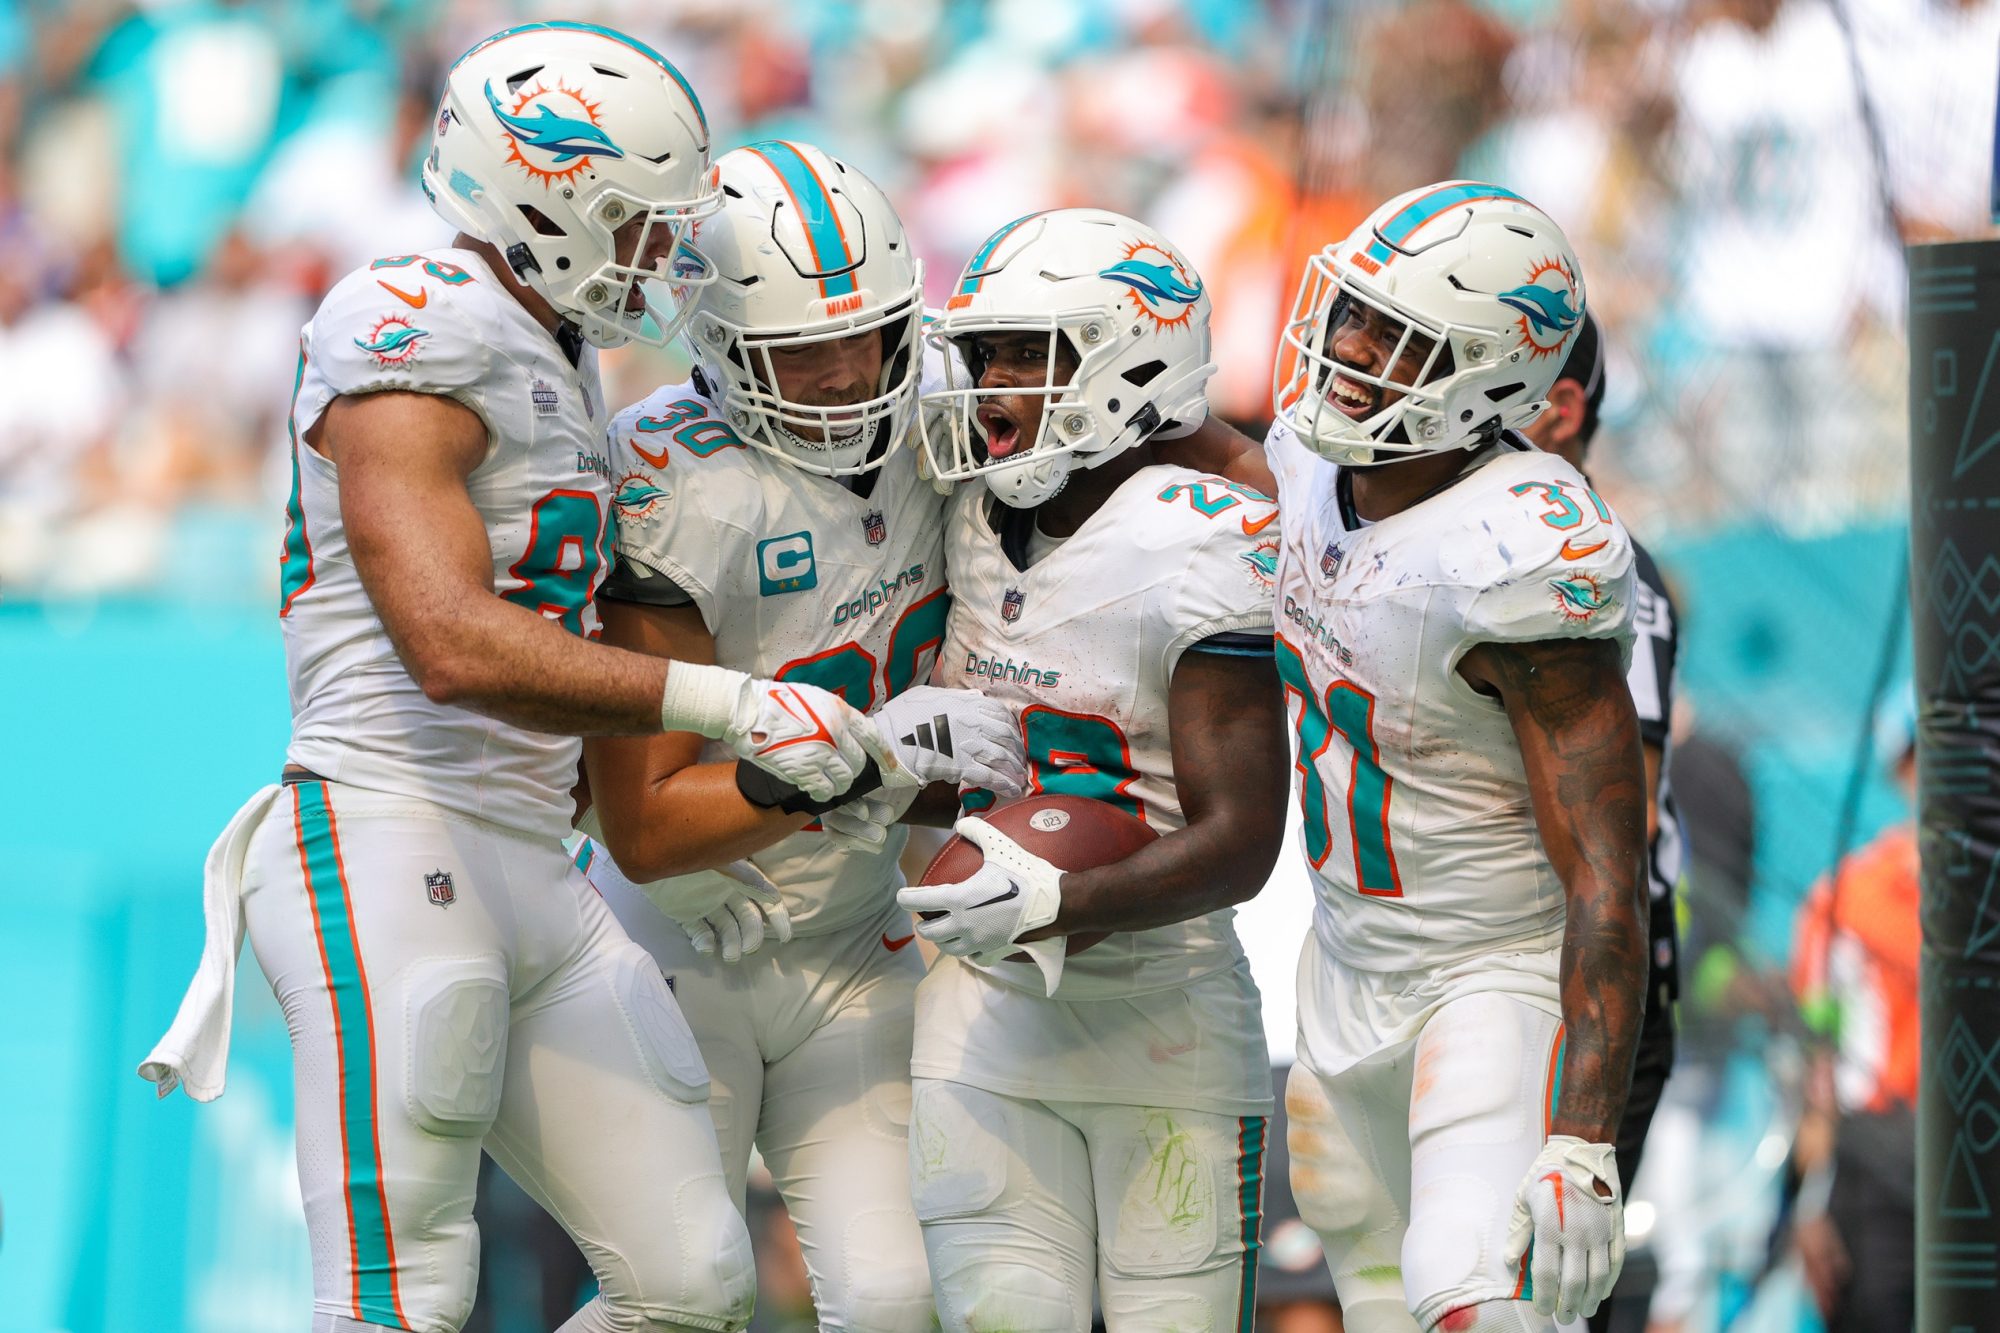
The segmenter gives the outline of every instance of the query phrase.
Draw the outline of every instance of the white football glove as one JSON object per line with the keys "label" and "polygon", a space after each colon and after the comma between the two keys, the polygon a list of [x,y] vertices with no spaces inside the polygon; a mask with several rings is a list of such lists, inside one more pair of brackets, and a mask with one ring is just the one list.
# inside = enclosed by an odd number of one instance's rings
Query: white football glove
{"label": "white football glove", "polygon": [[914,913],[942,913],[929,920],[919,915],[914,930],[942,951],[989,964],[1025,950],[1043,973],[1046,992],[1052,996],[1059,982],[1066,953],[1066,939],[1059,937],[1017,946],[1018,936],[1054,921],[1060,911],[1062,871],[1047,860],[1026,851],[1017,842],[977,815],[958,819],[953,830],[979,847],[985,857],[979,870],[962,882],[930,886],[907,886],[897,893],[898,905]]}
{"label": "white football glove", "polygon": [[663,730],[692,732],[723,741],[740,756],[820,801],[847,790],[870,756],[877,760],[884,783],[910,785],[918,780],[902,768],[895,749],[869,719],[830,692],[807,684],[761,680],[727,668],[676,661],[669,669],[661,710]]}
{"label": "white football glove", "polygon": [[791,941],[793,929],[778,887],[749,860],[743,859],[715,868],[741,886],[703,916],[678,921],[697,953],[707,956],[719,954],[723,962],[733,964],[762,947],[768,935],[781,944]]}
{"label": "white football glove", "polygon": [[[1504,1261],[1509,1268],[1517,1267],[1524,1253],[1531,1253],[1530,1276],[1535,1310],[1560,1322],[1591,1316],[1612,1290],[1625,1258],[1623,1202],[1613,1145],[1588,1143],[1571,1135],[1551,1135],[1530,1168],[1517,1194],[1510,1222]],[[1598,1194],[1599,1182],[1609,1189],[1609,1198]]]}
{"label": "white football glove", "polygon": [[885,845],[891,827],[902,819],[921,789],[906,787],[882,788],[821,814],[819,821],[829,840],[845,851],[877,851]]}
{"label": "white football glove", "polygon": [[879,733],[920,783],[945,782],[992,789],[1002,800],[1022,794],[1026,786],[1026,763],[1021,733],[1014,710],[1003,702],[966,689],[918,686],[893,697],[872,715]]}

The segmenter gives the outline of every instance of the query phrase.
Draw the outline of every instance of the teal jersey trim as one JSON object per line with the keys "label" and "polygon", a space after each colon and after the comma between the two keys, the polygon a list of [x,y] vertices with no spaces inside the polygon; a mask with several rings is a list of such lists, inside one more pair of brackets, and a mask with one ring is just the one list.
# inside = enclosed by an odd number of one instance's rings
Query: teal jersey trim
{"label": "teal jersey trim", "polygon": [[314,574],[310,540],[303,508],[302,481],[298,451],[297,402],[307,363],[306,353],[302,349],[298,361],[291,407],[288,416],[292,469],[292,483],[286,506],[287,522],[281,556],[281,619],[288,616],[297,597],[314,582]]}
{"label": "teal jersey trim", "polygon": [[748,145],[748,150],[757,154],[777,173],[793,200],[822,275],[819,280],[823,298],[850,294],[857,290],[853,270],[858,263],[837,216],[831,195],[812,164],[789,141],[768,140]]}
{"label": "teal jersey trim", "polygon": [[1503,199],[1526,203],[1520,196],[1501,187],[1480,183],[1467,183],[1437,190],[1414,201],[1394,215],[1378,229],[1378,233],[1367,249],[1368,256],[1379,263],[1389,263],[1395,255],[1390,246],[1398,246],[1418,229],[1441,214],[1456,206],[1485,199]]}
{"label": "teal jersey trim", "polygon": [[409,1327],[400,1307],[392,1228],[384,1187],[377,1128],[376,1037],[368,987],[339,846],[337,828],[324,783],[302,783],[293,787],[297,837],[306,874],[306,888],[325,971],[335,1028],[345,1198],[354,1266],[351,1296],[357,1319],[397,1327]]}

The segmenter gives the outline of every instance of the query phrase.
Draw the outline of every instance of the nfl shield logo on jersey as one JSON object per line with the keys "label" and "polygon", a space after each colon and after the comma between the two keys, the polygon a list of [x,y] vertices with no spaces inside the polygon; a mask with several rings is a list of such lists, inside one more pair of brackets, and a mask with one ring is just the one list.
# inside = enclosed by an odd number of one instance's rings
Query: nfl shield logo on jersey
{"label": "nfl shield logo on jersey", "polygon": [[868,543],[872,546],[880,546],[886,538],[886,523],[883,514],[878,510],[871,510],[862,519],[864,534]]}
{"label": "nfl shield logo on jersey", "polygon": [[1010,623],[1017,621],[1021,614],[1025,597],[1018,588],[1008,588],[1002,596],[1000,613],[1003,620]]}
{"label": "nfl shield logo on jersey", "polygon": [[1320,563],[1321,572],[1324,577],[1332,577],[1337,571],[1345,553],[1337,542],[1329,542],[1323,552]]}
{"label": "nfl shield logo on jersey", "polygon": [[440,869],[425,875],[425,881],[429,899],[435,905],[446,908],[455,901],[455,891],[451,874]]}

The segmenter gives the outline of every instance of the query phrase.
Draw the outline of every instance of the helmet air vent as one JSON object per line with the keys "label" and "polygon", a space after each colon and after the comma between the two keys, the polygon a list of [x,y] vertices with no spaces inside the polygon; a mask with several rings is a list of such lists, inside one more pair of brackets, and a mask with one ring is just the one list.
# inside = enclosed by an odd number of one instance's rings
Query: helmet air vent
{"label": "helmet air vent", "polygon": [[561,237],[567,235],[556,222],[545,214],[529,205],[517,205],[520,211],[535,231],[542,236]]}

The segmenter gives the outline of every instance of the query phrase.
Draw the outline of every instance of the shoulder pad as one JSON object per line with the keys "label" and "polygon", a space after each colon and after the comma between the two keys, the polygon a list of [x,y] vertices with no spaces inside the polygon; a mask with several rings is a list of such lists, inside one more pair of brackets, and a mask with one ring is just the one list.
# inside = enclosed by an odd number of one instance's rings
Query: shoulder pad
{"label": "shoulder pad", "polygon": [[695,465],[714,460],[747,462],[751,450],[692,383],[663,387],[616,414],[608,428],[614,453],[657,470],[677,463]]}
{"label": "shoulder pad", "polygon": [[1177,617],[1187,629],[1238,628],[1268,623],[1275,583],[1280,534],[1276,502],[1252,489],[1215,476],[1174,468],[1158,470],[1158,478],[1141,491],[1148,512],[1132,526],[1153,529],[1158,535],[1143,545],[1179,552],[1178,566],[1160,566],[1176,583]]}
{"label": "shoulder pad", "polygon": [[381,259],[346,276],[326,295],[311,324],[311,352],[320,374],[334,394],[392,390],[460,396],[482,382],[491,370],[492,304],[497,294],[489,280],[438,256],[410,255]]}
{"label": "shoulder pad", "polygon": [[1497,461],[1468,494],[1449,530],[1439,536],[1438,561],[1445,580],[1470,589],[1466,621],[1475,638],[1518,641],[1544,638],[1630,636],[1633,609],[1633,545],[1622,524],[1572,467],[1552,455],[1538,454]]}
{"label": "shoulder pad", "polygon": [[745,532],[758,530],[766,506],[755,456],[688,384],[663,388],[616,414],[608,428],[607,448],[612,464],[618,552],[666,574],[710,610],[710,599],[723,592],[727,572],[745,563],[738,548]]}

